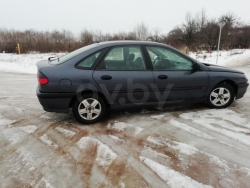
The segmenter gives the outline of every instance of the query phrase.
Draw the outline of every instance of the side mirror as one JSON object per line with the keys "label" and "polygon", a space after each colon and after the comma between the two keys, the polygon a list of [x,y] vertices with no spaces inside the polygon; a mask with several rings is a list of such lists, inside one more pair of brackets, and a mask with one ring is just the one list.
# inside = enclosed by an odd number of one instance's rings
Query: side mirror
{"label": "side mirror", "polygon": [[195,71],[199,70],[199,64],[195,62],[194,61],[193,67],[193,71]]}

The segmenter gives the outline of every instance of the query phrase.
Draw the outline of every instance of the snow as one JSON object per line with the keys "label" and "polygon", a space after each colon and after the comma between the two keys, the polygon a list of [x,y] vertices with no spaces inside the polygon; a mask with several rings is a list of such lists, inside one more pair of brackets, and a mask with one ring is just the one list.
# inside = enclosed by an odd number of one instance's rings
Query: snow
{"label": "snow", "polygon": [[[47,60],[49,56],[50,57],[55,56],[60,57],[66,54],[67,53],[39,53],[23,54],[17,55],[19,54],[5,53],[0,53],[0,71],[7,72],[16,72],[21,73],[36,74],[37,72],[36,62],[43,60]],[[218,65],[225,66],[232,66],[244,64],[249,61],[250,57],[250,50],[248,49],[233,49],[235,50],[223,51],[219,51],[219,54]],[[199,61],[212,64],[216,64],[216,62],[217,52],[215,51],[211,52],[211,53],[203,51],[199,53],[199,54],[191,52],[189,56]]]}
{"label": "snow", "polygon": [[210,162],[220,167],[226,169],[224,170],[229,171],[228,163],[224,160],[216,156],[206,152],[200,150],[191,145],[175,141],[172,141],[166,138],[155,138],[150,136],[145,140],[149,143],[160,146],[166,146],[172,149],[181,153],[189,156],[193,156],[194,154],[198,154],[198,153],[202,154],[206,156],[210,159]]}
{"label": "snow", "polygon": [[[238,66],[243,65],[249,62],[250,54],[250,50],[248,49],[232,49],[234,50],[223,51],[225,50],[219,51],[218,63],[217,64],[223,66]],[[191,57],[201,62],[212,64],[216,64],[217,54],[217,51],[207,52],[203,51],[197,54],[192,52],[188,55]]]}
{"label": "snow", "polygon": [[15,122],[16,121],[14,121],[4,118],[0,115],[0,126],[7,125],[8,125]]}
{"label": "snow", "polygon": [[109,137],[115,141],[117,143],[124,143],[124,140],[119,138],[119,137],[112,135],[108,135],[108,137]]}
{"label": "snow", "polygon": [[[187,125],[187,124],[182,123],[173,119],[172,118],[169,122],[169,124],[170,124],[175,127],[185,131],[198,137],[204,138],[205,139],[216,140],[221,143],[227,145],[231,147],[237,148],[237,149],[242,150],[238,148],[234,146],[223,141],[219,140],[214,137],[207,134],[201,131],[199,131],[199,130]],[[246,129],[236,128],[235,129],[232,125],[229,124],[227,125],[230,125],[230,126],[229,127],[227,126],[222,125],[224,124],[219,124],[222,126],[227,127],[225,128],[230,128],[230,127],[231,126],[233,127],[232,129],[237,130],[249,132],[250,131]],[[218,120],[215,121],[218,122]],[[183,115],[182,113],[181,115]]]}
{"label": "snow", "polygon": [[167,185],[173,188],[207,188],[212,186],[205,185],[194,180],[187,176],[167,167],[160,164],[154,161],[144,157],[140,156],[140,160],[144,163],[156,173],[159,177],[165,181],[166,181]]}
{"label": "snow", "polygon": [[33,125],[30,125],[22,127],[18,128],[25,132],[30,134],[35,132],[38,128],[37,126]]}
{"label": "snow", "polygon": [[160,158],[165,160],[163,161],[169,161],[171,158],[168,156],[161,153],[155,151],[151,148],[149,147],[145,147],[141,153],[141,156],[145,156],[144,157],[156,159],[156,158],[158,159]]}
{"label": "snow", "polygon": [[58,148],[58,145],[54,143],[51,139],[47,134],[44,134],[40,137],[39,137],[42,142],[53,148]]}
{"label": "snow", "polygon": [[65,129],[61,127],[56,127],[55,129],[59,132],[63,134],[67,137],[73,137],[76,133],[72,131]]}
{"label": "snow", "polygon": [[153,115],[155,116],[151,116],[151,118],[158,119],[160,119],[164,117],[164,115]]}
{"label": "snow", "polygon": [[200,131],[185,124],[177,121],[173,119],[172,119],[168,122],[172,125],[177,128],[181,129],[194,135],[200,137],[207,139],[213,139],[215,138],[205,133]]}
{"label": "snow", "polygon": [[[242,99],[235,101],[228,109],[208,109],[204,106],[192,105],[169,110],[144,110],[137,114],[129,109],[126,114],[112,112],[112,116],[103,122],[106,126],[96,124],[89,126],[81,126],[76,122],[63,114],[45,113],[38,105],[34,92],[36,84],[35,75],[3,73],[0,80],[1,91],[0,96],[0,150],[2,161],[0,165],[0,170],[4,172],[0,180],[0,186],[13,187],[13,182],[20,182],[20,186],[45,187],[61,187],[66,186],[89,187],[131,187],[131,180],[134,187],[207,187],[211,186],[218,187],[247,187],[249,183],[250,171],[249,159],[250,135],[250,110],[249,106],[250,92],[248,91]],[[36,74],[36,62],[55,54],[0,54],[0,72],[20,72]],[[230,52],[221,51],[218,65],[236,66],[250,77],[250,50],[235,50]],[[22,85],[24,91],[22,99],[16,96],[17,88],[24,81],[28,84]],[[203,52],[208,57],[204,60],[209,63],[215,63],[216,53],[211,54]],[[189,54],[198,60],[203,61],[201,55]]]}
{"label": "snow", "polygon": [[[241,128],[235,127],[229,123],[223,120],[220,120],[208,118],[209,117],[213,116],[214,117],[219,117],[223,119],[228,119],[226,120],[236,122],[234,121],[238,120],[238,124],[242,124],[241,125],[246,127],[250,127],[250,126],[246,119],[242,118],[240,114],[237,116],[236,113],[231,110],[227,109],[222,109],[218,110],[207,110],[199,112],[194,112],[184,113],[179,116],[183,118],[184,119],[188,119],[195,123],[200,125],[206,128],[217,132],[235,140],[244,144],[250,146],[250,136],[242,133],[246,132],[244,133],[249,133],[249,130]],[[232,117],[236,116],[238,117],[236,119],[232,119]],[[214,124],[218,125],[220,126],[214,126]]]}
{"label": "snow", "polygon": [[187,144],[176,142],[175,141],[171,142],[169,139],[165,138],[163,139],[165,140],[160,139],[156,139],[150,136],[146,139],[147,142],[157,145],[162,146],[166,145],[165,146],[171,147],[171,148],[187,155],[194,155],[197,151],[197,149]]}
{"label": "snow", "polygon": [[115,159],[116,159],[117,155],[114,151],[111,150],[109,146],[106,145],[100,141],[94,138],[88,137],[82,137],[76,144],[77,146],[84,151],[90,147],[97,146],[97,153],[96,160],[98,164],[106,170],[108,170],[107,169]]}
{"label": "snow", "polygon": [[111,126],[109,123],[107,127],[109,127],[116,130],[120,132],[123,131],[127,130],[125,129],[129,129],[133,130],[134,134],[135,137],[137,135],[144,129],[142,128],[132,124],[130,124],[123,122],[116,122]]}
{"label": "snow", "polygon": [[0,70],[4,72],[16,72],[20,73],[37,74],[37,70],[36,63],[39,61],[48,59],[48,57],[57,56],[59,57],[65,54],[66,53],[39,53],[27,54],[23,54],[17,55],[19,54],[5,53],[0,53]]}
{"label": "snow", "polygon": [[215,118],[219,118],[226,121],[226,120],[236,124],[240,124],[240,125],[245,127],[249,129],[250,129],[250,124],[247,119],[243,117],[245,115],[236,112],[230,109],[221,109],[217,110],[215,109],[212,109],[208,110],[204,110],[197,113],[196,112],[189,114],[181,114],[181,117],[185,119],[187,118],[191,118],[190,115],[192,115],[192,118],[199,118],[208,119]]}

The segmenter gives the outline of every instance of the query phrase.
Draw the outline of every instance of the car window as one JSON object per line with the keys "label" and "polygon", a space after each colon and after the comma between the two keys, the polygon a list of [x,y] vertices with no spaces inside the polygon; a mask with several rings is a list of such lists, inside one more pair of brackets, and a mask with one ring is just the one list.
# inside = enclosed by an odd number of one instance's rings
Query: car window
{"label": "car window", "polygon": [[50,64],[55,65],[61,64],[76,56],[81,54],[82,53],[87,51],[99,45],[95,43],[96,44],[92,44],[81,48],[67,54],[63,56],[58,59],[55,59],[49,62]]}
{"label": "car window", "polygon": [[98,53],[95,53],[88,57],[84,59],[80,62],[79,62],[77,66],[79,67],[86,68],[90,68],[94,63],[96,59],[97,59],[101,52],[96,52]]}
{"label": "car window", "polygon": [[193,68],[193,64],[192,61],[186,58],[185,58],[178,54],[166,48],[156,47],[146,47],[146,48],[148,52],[152,63],[155,70],[190,70]]}
{"label": "car window", "polygon": [[146,68],[144,60],[142,55],[141,48],[138,46],[126,46],[122,47],[115,47],[111,49],[105,57],[100,66],[99,67],[100,69],[115,70],[145,70]]}

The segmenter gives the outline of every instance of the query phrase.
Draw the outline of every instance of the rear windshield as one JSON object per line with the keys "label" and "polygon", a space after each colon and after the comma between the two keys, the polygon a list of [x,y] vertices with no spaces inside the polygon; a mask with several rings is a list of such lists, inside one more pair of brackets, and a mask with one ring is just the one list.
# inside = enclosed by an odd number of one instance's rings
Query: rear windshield
{"label": "rear windshield", "polygon": [[98,45],[96,42],[95,44],[89,45],[76,50],[65,55],[59,58],[51,60],[50,63],[50,64],[54,65],[61,64],[78,55],[88,50],[97,46]]}

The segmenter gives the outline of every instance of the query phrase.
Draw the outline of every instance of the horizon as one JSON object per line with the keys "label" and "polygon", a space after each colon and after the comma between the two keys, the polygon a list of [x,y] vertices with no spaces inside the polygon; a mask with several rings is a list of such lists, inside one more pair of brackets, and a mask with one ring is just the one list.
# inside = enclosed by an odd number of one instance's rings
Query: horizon
{"label": "horizon", "polygon": [[[160,30],[162,34],[166,34],[177,26],[179,26],[184,23],[186,14],[190,12],[194,17],[204,9],[208,18],[208,19],[217,18],[224,14],[231,12],[241,19],[245,23],[249,24],[250,20],[248,14],[248,7],[250,6],[250,2],[246,0],[242,0],[237,2],[233,0],[224,0],[208,2],[204,0],[192,0],[185,2],[178,0],[174,2],[164,2],[160,0],[153,1],[155,2],[139,0],[135,2],[131,0],[123,1],[108,0],[100,5],[100,1],[95,0],[84,2],[76,0],[72,3],[65,3],[65,0],[60,1],[60,7],[58,3],[59,2],[46,0],[41,2],[36,0],[27,0],[24,2],[17,2],[14,0],[10,0],[1,2],[3,8],[0,15],[3,18],[0,24],[1,29],[25,31],[23,30],[47,31],[62,30],[64,29],[70,31],[76,36],[86,29],[94,32],[111,33],[109,34],[132,31],[138,24],[143,23],[152,31],[156,29]],[[89,9],[83,8],[87,5]],[[116,9],[109,7],[119,7]]]}

